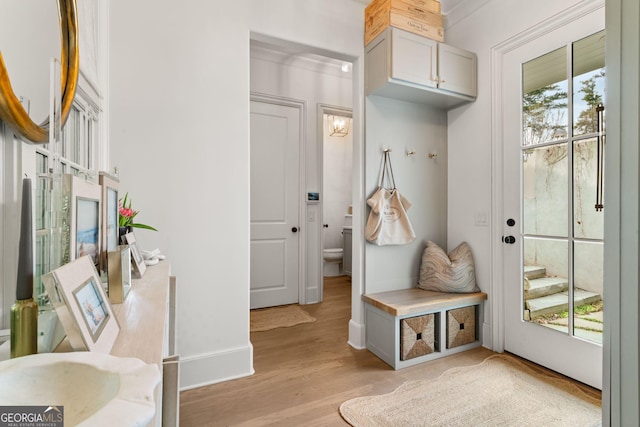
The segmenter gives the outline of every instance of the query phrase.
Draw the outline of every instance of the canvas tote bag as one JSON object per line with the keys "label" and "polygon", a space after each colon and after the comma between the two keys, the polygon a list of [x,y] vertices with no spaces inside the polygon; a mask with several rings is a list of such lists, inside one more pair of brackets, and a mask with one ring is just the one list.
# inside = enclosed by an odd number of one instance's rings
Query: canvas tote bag
{"label": "canvas tote bag", "polygon": [[[404,197],[400,193],[396,188],[390,161],[389,152],[385,150],[380,182],[377,191],[367,200],[367,204],[371,209],[365,229],[365,238],[370,242],[379,246],[408,244],[414,241],[416,237],[406,211],[411,207],[411,203]],[[385,188],[385,176],[389,182],[391,188]]]}

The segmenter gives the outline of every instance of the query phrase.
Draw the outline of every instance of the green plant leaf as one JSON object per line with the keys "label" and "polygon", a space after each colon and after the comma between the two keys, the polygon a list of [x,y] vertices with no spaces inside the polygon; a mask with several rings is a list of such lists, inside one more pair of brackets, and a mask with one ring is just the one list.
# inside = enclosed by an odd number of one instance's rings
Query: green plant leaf
{"label": "green plant leaf", "polygon": [[151,226],[143,224],[136,223],[132,223],[128,226],[135,228],[145,229],[154,231],[158,231],[157,229]]}

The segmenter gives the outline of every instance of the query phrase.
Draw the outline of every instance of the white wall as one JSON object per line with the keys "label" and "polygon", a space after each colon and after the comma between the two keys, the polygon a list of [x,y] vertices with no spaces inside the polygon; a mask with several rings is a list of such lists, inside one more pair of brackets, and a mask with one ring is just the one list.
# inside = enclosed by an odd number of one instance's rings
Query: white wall
{"label": "white wall", "polygon": [[[139,220],[158,227],[159,233],[141,231],[138,235],[142,248],[160,248],[168,257],[178,281],[178,348],[182,357],[181,386],[186,388],[252,374],[252,346],[249,339],[249,45],[250,31],[286,40],[293,40],[322,49],[340,52],[346,57],[357,58],[362,50],[362,5],[340,1],[240,1],[228,2],[190,1],[178,8],[175,2],[147,0],[133,3],[117,0],[111,2],[110,39],[110,133],[112,165],[120,167],[121,187],[133,197],[134,208],[140,209]],[[338,20],[331,12],[336,8],[342,10]]]}
{"label": "white wall", "polygon": [[[376,96],[368,96],[366,102],[366,194],[369,198],[378,187],[383,150],[390,147],[393,171],[397,188],[412,205],[407,213],[417,238],[410,244],[399,246],[376,246],[367,242],[365,248],[365,293],[371,293],[416,287],[421,258],[428,239],[444,247],[446,243],[447,223],[447,129],[446,112],[419,104]],[[408,150],[417,152],[412,156],[405,155]],[[429,153],[438,153],[435,159],[429,158]]]}

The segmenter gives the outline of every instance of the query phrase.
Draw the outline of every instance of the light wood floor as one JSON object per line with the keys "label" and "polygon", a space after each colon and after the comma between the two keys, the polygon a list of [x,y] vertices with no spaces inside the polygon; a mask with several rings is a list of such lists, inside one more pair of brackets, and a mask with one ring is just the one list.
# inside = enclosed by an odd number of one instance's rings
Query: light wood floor
{"label": "light wood floor", "polygon": [[[449,368],[478,364],[494,352],[480,348],[395,371],[367,350],[355,350],[347,344],[351,305],[351,287],[347,276],[324,279],[325,300],[321,303],[302,307],[318,320],[312,323],[250,334],[254,350],[254,376],[182,392],[180,410],[180,426],[188,427],[243,425],[248,426],[346,426],[338,411],[341,403],[354,397],[391,392],[407,380],[436,378]],[[579,384],[588,393],[600,397],[599,391]]]}

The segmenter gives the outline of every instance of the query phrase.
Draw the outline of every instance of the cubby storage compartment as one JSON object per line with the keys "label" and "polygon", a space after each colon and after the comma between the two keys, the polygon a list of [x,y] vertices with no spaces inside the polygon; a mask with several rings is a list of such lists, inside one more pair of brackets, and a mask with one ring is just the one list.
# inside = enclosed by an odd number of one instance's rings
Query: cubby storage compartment
{"label": "cubby storage compartment", "polygon": [[436,351],[436,344],[440,341],[436,339],[436,332],[439,328],[436,325],[436,320],[439,320],[436,314],[425,314],[427,315],[417,316],[400,320],[401,337],[400,348],[400,359],[403,361],[430,354]]}
{"label": "cubby storage compartment", "polygon": [[453,348],[474,342],[477,338],[477,306],[470,306],[447,311],[447,348]]}
{"label": "cubby storage compartment", "polygon": [[362,295],[365,304],[366,346],[372,352],[395,369],[399,369],[480,346],[481,342],[478,326],[481,317],[483,301],[487,299],[487,295],[481,292],[468,294],[454,294],[429,291],[414,288],[401,290]]}

